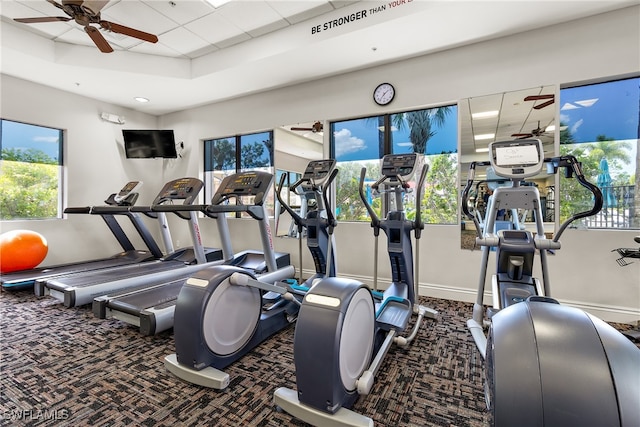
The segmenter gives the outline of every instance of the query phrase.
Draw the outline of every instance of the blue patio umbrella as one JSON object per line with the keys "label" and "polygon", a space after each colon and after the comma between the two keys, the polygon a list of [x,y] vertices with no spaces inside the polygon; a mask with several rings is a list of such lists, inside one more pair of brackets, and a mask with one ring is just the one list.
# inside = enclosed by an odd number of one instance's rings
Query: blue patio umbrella
{"label": "blue patio umbrella", "polygon": [[617,205],[617,202],[612,190],[611,186],[612,180],[609,171],[608,161],[604,158],[602,158],[599,164],[600,173],[597,177],[597,185],[601,190],[603,197],[603,208],[613,207]]}

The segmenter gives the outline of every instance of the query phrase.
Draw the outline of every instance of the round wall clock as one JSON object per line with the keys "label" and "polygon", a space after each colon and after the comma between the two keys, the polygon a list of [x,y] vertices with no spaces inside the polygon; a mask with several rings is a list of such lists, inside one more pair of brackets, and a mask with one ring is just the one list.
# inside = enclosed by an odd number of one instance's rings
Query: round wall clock
{"label": "round wall clock", "polygon": [[388,83],[380,83],[375,89],[373,93],[373,98],[375,102],[379,105],[386,105],[390,103],[394,99],[395,93],[395,89],[392,84]]}

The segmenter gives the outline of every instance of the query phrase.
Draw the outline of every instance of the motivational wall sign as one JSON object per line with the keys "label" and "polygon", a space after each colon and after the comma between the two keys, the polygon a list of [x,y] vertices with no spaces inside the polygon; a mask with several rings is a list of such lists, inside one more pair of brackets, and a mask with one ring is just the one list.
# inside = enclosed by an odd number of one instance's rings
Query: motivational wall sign
{"label": "motivational wall sign", "polygon": [[412,2],[414,0],[393,0],[393,1],[373,7],[355,12],[339,17],[311,27],[311,34],[317,34],[331,30],[356,21],[366,19],[370,17]]}

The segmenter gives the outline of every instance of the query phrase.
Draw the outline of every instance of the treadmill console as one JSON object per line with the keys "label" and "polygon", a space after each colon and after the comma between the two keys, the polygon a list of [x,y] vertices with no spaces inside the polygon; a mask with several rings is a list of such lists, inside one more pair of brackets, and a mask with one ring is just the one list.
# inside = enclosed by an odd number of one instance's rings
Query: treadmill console
{"label": "treadmill console", "polygon": [[193,203],[203,186],[203,182],[196,178],[180,178],[166,183],[152,204],[157,205],[168,200],[183,200],[183,205],[189,205]]}
{"label": "treadmill console", "polygon": [[254,205],[262,205],[264,201],[264,197],[268,192],[273,182],[273,175],[269,173],[260,171],[248,171],[238,173],[225,177],[221,183],[212,199],[212,205],[217,205],[232,197],[255,196]]}
{"label": "treadmill console", "polygon": [[383,157],[381,171],[382,175],[389,178],[395,178],[399,177],[403,181],[409,181],[415,172],[418,155],[414,152],[409,154],[388,154]]}
{"label": "treadmill console", "polygon": [[303,174],[301,181],[302,182],[301,186],[304,191],[312,190],[311,185],[322,186],[329,178],[336,164],[336,159],[324,159],[322,160],[316,160],[309,162]]}
{"label": "treadmill console", "polygon": [[131,181],[126,184],[114,197],[114,201],[119,204],[127,199],[133,192],[138,190],[142,186],[142,182],[138,181]]}
{"label": "treadmill console", "polygon": [[506,178],[519,180],[528,177],[536,175],[541,171],[544,161],[544,153],[541,141],[538,139],[524,139],[520,140],[496,142],[489,144],[490,158],[491,165],[497,175]]}

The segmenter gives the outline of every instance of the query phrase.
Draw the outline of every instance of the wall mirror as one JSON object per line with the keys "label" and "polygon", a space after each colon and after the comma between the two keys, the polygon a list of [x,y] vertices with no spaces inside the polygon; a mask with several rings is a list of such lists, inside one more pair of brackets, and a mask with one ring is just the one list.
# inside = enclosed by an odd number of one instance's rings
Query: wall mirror
{"label": "wall mirror", "polygon": [[[274,129],[275,151],[276,186],[279,184],[282,174],[289,173],[289,178],[285,182],[285,187],[282,191],[282,195],[285,199],[294,209],[300,212],[302,201],[298,195],[288,190],[289,186],[297,181],[304,171],[309,161],[322,159],[324,155],[324,121],[314,121],[279,127]],[[293,225],[289,214],[278,208],[275,215],[276,236],[283,237],[297,237],[297,229]]]}
{"label": "wall mirror", "polygon": [[[495,141],[512,140],[522,138],[537,138],[542,141],[546,157],[551,157],[555,154],[556,116],[556,101],[558,96],[556,86],[550,85],[465,99],[460,102],[459,107],[461,127],[460,138],[461,142],[460,153],[460,175],[461,193],[467,182],[468,171],[471,161],[488,161],[488,143]],[[545,228],[552,232],[555,220],[555,175],[550,175],[543,169],[542,173],[527,180],[537,187],[540,192]],[[476,175],[469,202],[471,211],[475,213],[482,225],[484,219],[486,203],[493,185],[498,185],[494,177],[483,168],[476,169]],[[463,216],[461,220],[461,248],[466,249],[474,249],[476,232],[473,222]],[[517,212],[519,223],[524,224],[532,220],[531,212]],[[512,226],[516,212],[505,212],[502,225]]]}

